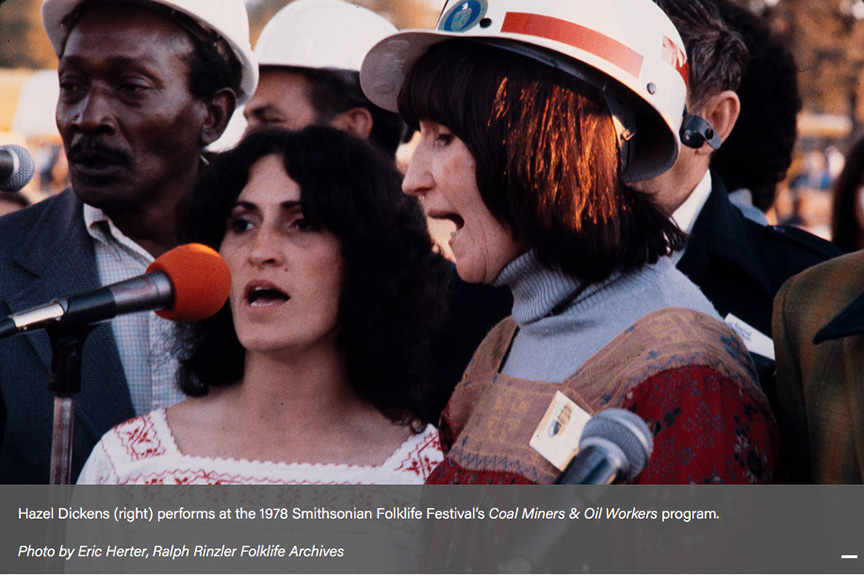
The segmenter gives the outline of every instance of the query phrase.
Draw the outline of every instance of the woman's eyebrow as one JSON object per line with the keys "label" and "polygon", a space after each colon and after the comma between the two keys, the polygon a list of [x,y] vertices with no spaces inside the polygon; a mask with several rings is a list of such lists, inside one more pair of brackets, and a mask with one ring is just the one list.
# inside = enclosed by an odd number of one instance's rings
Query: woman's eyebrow
{"label": "woman's eyebrow", "polygon": [[[246,201],[237,201],[232,205],[231,209],[241,208],[247,210],[254,210],[258,208],[258,205],[252,202]],[[290,201],[285,201],[280,203],[280,208],[287,211],[301,208],[301,202],[298,200],[292,200]]]}
{"label": "woman's eyebrow", "polygon": [[256,208],[256,205],[253,203],[245,201],[236,201],[231,207],[232,210],[236,208],[241,208],[250,210]]}

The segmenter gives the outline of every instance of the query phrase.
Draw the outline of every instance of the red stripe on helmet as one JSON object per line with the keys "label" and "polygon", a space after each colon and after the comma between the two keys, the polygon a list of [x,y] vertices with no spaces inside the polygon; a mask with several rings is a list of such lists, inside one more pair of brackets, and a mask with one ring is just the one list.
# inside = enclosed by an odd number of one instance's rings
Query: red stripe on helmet
{"label": "red stripe on helmet", "polygon": [[569,21],[542,15],[513,12],[508,12],[505,17],[501,32],[532,36],[560,42],[590,53],[603,59],[622,69],[637,79],[640,75],[644,59],[638,52],[607,36],[596,31]]}
{"label": "red stripe on helmet", "polygon": [[667,61],[670,65],[674,67],[684,81],[685,86],[689,86],[689,64],[685,53],[681,47],[668,37],[664,36],[663,41],[663,59]]}

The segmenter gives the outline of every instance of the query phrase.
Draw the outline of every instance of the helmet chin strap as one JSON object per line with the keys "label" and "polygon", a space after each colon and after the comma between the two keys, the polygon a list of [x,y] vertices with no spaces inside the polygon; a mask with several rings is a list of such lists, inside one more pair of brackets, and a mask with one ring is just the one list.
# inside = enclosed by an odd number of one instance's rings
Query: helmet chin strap
{"label": "helmet chin strap", "polygon": [[689,114],[685,108],[682,124],[679,134],[681,142],[683,145],[693,149],[700,149],[706,141],[715,150],[719,148],[722,142],[719,136],[708,121],[700,116]]}
{"label": "helmet chin strap", "polygon": [[628,171],[636,144],[637,133],[635,116],[635,112],[632,107],[628,106],[608,90],[603,89],[603,93],[609,107],[618,138],[621,162],[620,167],[621,178],[625,181],[633,181],[634,179]]}

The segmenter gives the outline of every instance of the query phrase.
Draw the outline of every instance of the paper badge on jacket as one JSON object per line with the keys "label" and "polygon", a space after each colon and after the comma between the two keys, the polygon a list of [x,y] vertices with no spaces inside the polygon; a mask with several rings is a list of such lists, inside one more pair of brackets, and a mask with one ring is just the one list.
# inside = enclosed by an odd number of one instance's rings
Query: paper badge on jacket
{"label": "paper badge on jacket", "polygon": [[773,341],[770,337],[761,332],[730,313],[724,319],[726,324],[733,329],[736,333],[744,342],[747,348],[751,353],[755,353],[775,361],[775,355]]}
{"label": "paper badge on jacket", "polygon": [[530,446],[559,470],[563,471],[579,450],[579,442],[583,429],[592,416],[562,393],[558,391],[534,433],[530,442]]}

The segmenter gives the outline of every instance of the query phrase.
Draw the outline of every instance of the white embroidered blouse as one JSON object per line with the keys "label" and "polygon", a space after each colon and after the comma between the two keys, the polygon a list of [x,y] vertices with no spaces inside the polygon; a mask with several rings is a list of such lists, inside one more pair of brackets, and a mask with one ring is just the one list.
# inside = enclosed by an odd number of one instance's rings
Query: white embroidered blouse
{"label": "white embroidered blouse", "polygon": [[413,435],[380,466],[366,466],[335,464],[318,464],[239,460],[184,455],[179,449],[167,421],[165,409],[160,409],[117,425],[104,436],[95,447],[78,479],[78,484],[154,484],[177,485],[184,484],[345,484],[421,484],[443,458],[437,431],[431,424],[422,434]]}

